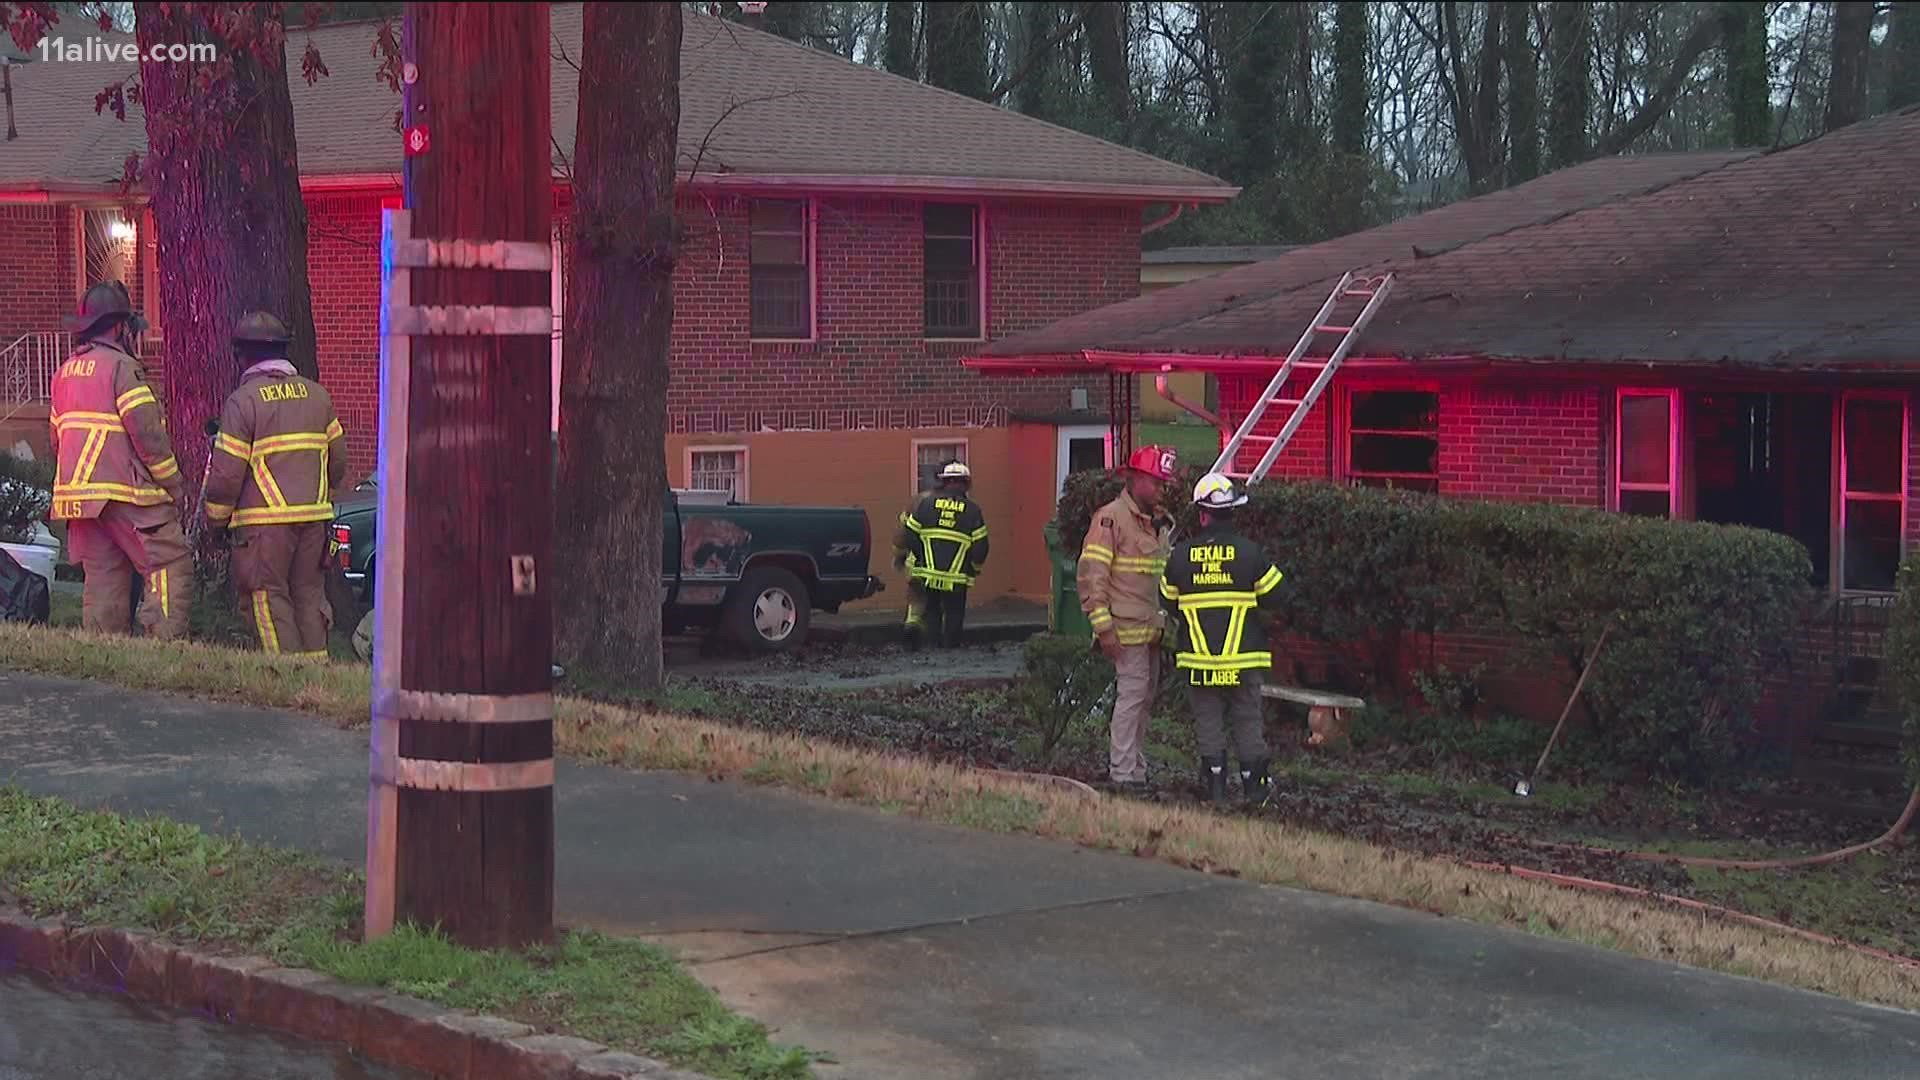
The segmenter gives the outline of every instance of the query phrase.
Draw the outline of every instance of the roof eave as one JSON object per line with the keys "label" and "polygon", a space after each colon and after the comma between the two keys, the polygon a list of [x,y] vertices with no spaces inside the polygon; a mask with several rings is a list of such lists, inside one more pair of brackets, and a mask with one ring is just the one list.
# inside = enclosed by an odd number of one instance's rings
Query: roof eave
{"label": "roof eave", "polygon": [[94,184],[48,181],[22,181],[18,182],[0,182],[0,204],[49,204],[105,197],[118,199],[124,195],[118,182]]}
{"label": "roof eave", "polygon": [[837,174],[789,174],[703,173],[698,176],[680,174],[677,182],[696,188],[747,191],[804,191],[812,193],[883,193],[893,195],[929,197],[973,197],[1002,195],[1069,200],[1093,199],[1126,202],[1169,202],[1193,205],[1226,203],[1239,194],[1241,188],[1223,184],[1113,184],[1004,178]]}

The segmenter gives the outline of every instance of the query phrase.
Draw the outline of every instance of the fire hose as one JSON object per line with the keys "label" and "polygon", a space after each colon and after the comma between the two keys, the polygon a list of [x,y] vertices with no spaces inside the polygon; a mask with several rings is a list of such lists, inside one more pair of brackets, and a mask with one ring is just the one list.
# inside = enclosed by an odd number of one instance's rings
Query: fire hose
{"label": "fire hose", "polygon": [[218,418],[207,420],[204,430],[208,440],[205,460],[203,464],[202,477],[198,495],[192,515],[188,523],[188,533],[192,546],[197,550],[203,529],[202,525],[206,500],[207,487],[220,426]]}

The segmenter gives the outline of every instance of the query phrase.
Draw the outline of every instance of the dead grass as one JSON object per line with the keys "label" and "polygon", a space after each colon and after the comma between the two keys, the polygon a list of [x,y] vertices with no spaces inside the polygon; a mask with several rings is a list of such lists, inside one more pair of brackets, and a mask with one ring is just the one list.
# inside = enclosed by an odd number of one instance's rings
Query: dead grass
{"label": "dead grass", "polygon": [[[955,823],[1062,839],[1264,883],[1295,886],[1527,930],[1631,953],[1909,1009],[1920,1009],[1920,972],[1841,948],[1638,900],[1565,889],[1268,822],[1065,791],[1012,777],[770,733],[562,698],[557,706],[556,741],[562,753],[624,767],[674,770],[786,787]],[[364,722],[368,712],[368,671],[358,666],[304,664],[209,646],[122,642],[105,651],[81,633],[0,626],[0,664],[18,670],[310,713],[348,726]]]}

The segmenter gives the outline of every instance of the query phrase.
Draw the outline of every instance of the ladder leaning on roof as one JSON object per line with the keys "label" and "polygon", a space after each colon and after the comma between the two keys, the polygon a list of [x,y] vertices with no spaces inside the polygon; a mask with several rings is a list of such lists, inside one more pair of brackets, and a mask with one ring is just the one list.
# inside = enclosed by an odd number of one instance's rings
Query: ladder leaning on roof
{"label": "ladder leaning on roof", "polygon": [[[1388,295],[1394,282],[1391,272],[1372,277],[1358,277],[1351,271],[1344,274],[1278,371],[1274,375],[1217,458],[1212,471],[1224,473],[1249,485],[1264,478],[1323,392],[1356,340]],[[1296,368],[1317,368],[1320,372],[1302,398],[1291,399],[1280,396]],[[1292,409],[1277,436],[1253,435],[1269,406],[1277,403]],[[1250,473],[1238,473],[1230,469],[1241,447],[1266,444],[1266,450]],[[1341,334],[1339,343],[1325,360],[1304,359],[1316,334]],[[1343,300],[1364,299],[1364,305],[1348,324],[1341,325],[1328,321]]]}

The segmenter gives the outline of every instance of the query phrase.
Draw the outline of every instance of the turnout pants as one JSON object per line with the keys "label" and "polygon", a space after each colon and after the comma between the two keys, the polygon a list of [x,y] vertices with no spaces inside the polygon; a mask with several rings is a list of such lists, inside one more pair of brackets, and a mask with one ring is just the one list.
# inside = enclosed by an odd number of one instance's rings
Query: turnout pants
{"label": "turnout pants", "polygon": [[935,644],[948,648],[957,648],[962,644],[968,589],[964,586],[943,590],[931,588],[921,581],[912,579],[908,586],[909,599],[906,620],[908,636],[918,639],[923,634]]}
{"label": "turnout pants", "polygon": [[298,524],[250,526],[235,530],[232,545],[232,570],[242,616],[253,629],[263,651],[324,660],[333,616],[325,593],[327,522],[311,522]]}
{"label": "turnout pants", "polygon": [[82,626],[91,632],[129,634],[133,617],[133,574],[140,573],[144,586],[138,620],[149,635],[164,641],[187,637],[189,613],[194,592],[194,568],[190,549],[173,504],[141,508],[127,503],[108,502],[96,518],[68,521],[68,552],[85,569]]}
{"label": "turnout pants", "polygon": [[1230,726],[1238,763],[1244,767],[1271,757],[1264,736],[1264,713],[1261,690],[1265,675],[1256,668],[1240,671],[1240,685],[1230,687],[1188,686],[1188,697],[1195,724],[1198,753],[1204,759],[1222,759],[1226,756],[1228,731]]}
{"label": "turnout pants", "polygon": [[1116,691],[1110,726],[1110,779],[1117,783],[1144,782],[1147,776],[1143,751],[1145,734],[1157,691],[1162,650],[1158,640],[1143,644],[1122,646],[1115,661]]}

